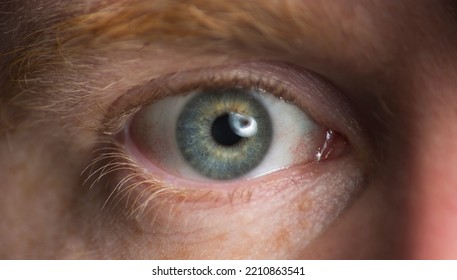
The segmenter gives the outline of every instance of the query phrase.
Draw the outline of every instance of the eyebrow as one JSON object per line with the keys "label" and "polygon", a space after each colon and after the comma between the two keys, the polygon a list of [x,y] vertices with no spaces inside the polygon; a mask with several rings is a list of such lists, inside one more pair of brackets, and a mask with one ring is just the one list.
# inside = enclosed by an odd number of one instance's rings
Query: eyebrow
{"label": "eyebrow", "polygon": [[[78,11],[79,5],[72,5],[67,9],[75,9],[74,13],[65,11],[65,14],[76,14],[46,28],[33,32],[28,38],[32,42],[20,49],[15,64],[24,66],[19,73],[28,75],[37,67],[41,67],[43,57],[49,62],[54,58],[59,59],[61,55],[81,53],[95,49],[114,49],[117,42],[135,41],[146,45],[152,43],[173,44],[181,46],[213,49],[220,48],[237,48],[251,51],[249,52],[300,54],[312,46],[325,47],[324,41],[335,40],[334,34],[330,34],[336,23],[327,16],[328,10],[319,2],[306,2],[292,0],[278,1],[263,1],[259,0],[245,1],[240,0],[224,1],[200,0],[121,0],[102,6],[95,4],[84,12]],[[49,17],[56,18],[55,13],[63,13],[57,10],[53,14],[51,11]]]}
{"label": "eyebrow", "polygon": [[69,20],[59,27],[66,32],[64,42],[74,41],[97,45],[122,40],[141,40],[146,43],[155,42],[198,44],[210,43],[215,44],[228,44],[242,46],[263,46],[267,44],[270,48],[285,49],[290,41],[298,42],[313,35],[322,37],[323,33],[316,30],[319,17],[317,11],[311,12],[311,6],[317,9],[318,5],[300,5],[300,1],[213,1],[209,0],[167,1],[162,0],[156,1],[136,0],[134,1],[119,1],[115,3]]}
{"label": "eyebrow", "polygon": [[[376,44],[371,38],[354,38],[359,35],[357,28],[364,28],[350,11],[361,4],[357,1],[340,4],[325,4],[325,1],[276,0],[266,1],[258,0],[246,1],[240,0],[224,1],[202,0],[112,0],[108,1],[82,0],[87,1],[86,5],[72,3],[55,7],[49,13],[50,20],[42,20],[53,24],[32,32],[27,38],[30,43],[19,48],[15,60],[11,66],[16,86],[24,90],[19,94],[13,91],[13,99],[18,95],[22,96],[17,103],[27,110],[41,108],[68,114],[69,110],[82,112],[85,107],[81,104],[91,105],[88,88],[75,88],[82,84],[90,84],[89,80],[82,81],[84,73],[90,79],[90,63],[97,63],[111,50],[116,51],[119,46],[132,46],[124,42],[143,45],[154,44],[165,46],[171,45],[186,48],[195,48],[202,53],[214,52],[218,53],[243,52],[247,54],[284,58],[289,61],[304,60],[314,55],[319,59],[336,56],[336,52],[343,52],[349,50],[359,56],[362,50],[374,50],[366,47],[363,43]],[[341,24],[341,16],[346,20],[345,24]],[[359,44],[358,48],[353,48],[355,43]],[[78,65],[82,60],[86,65]],[[344,44],[346,39],[351,44]]]}
{"label": "eyebrow", "polygon": [[[324,11],[318,4],[291,0],[285,1],[251,1],[173,0],[128,0],[93,2],[88,1],[88,6],[72,4],[52,7],[47,15],[49,19],[42,17],[40,21],[50,24],[37,30],[32,30],[28,36],[24,36],[24,44],[16,49],[14,61],[9,66],[15,86],[31,93],[22,98],[26,104],[30,104],[29,99],[37,98],[50,85],[56,84],[55,78],[67,71],[73,66],[67,59],[77,56],[83,60],[87,58],[116,48],[118,42],[138,42],[144,45],[155,43],[166,45],[171,44],[188,47],[195,47],[202,50],[227,49],[243,49],[258,53],[285,53],[302,52],[311,42],[316,43],[323,40],[325,21],[320,20]],[[61,95],[46,98],[82,98],[81,97]],[[13,96],[2,95],[1,99],[15,98],[17,94],[13,92]],[[71,77],[67,77],[67,83],[71,84]]]}

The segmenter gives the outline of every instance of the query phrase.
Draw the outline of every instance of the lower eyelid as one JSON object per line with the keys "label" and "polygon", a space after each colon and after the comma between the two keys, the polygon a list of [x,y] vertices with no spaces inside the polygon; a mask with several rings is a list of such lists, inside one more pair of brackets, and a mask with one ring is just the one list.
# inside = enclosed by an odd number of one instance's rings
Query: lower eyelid
{"label": "lower eyelid", "polygon": [[[258,177],[250,179],[242,179],[231,181],[206,181],[194,181],[181,178],[161,169],[147,159],[142,152],[139,151],[126,129],[118,135],[117,139],[122,146],[122,148],[131,161],[135,162],[135,164],[142,167],[142,177],[151,178],[167,186],[175,192],[179,190],[184,194],[194,197],[186,200],[190,202],[194,200],[201,202],[204,201],[208,202],[217,200],[219,203],[226,202],[234,203],[234,198],[238,197],[233,193],[241,193],[243,188],[248,189],[243,185],[248,185],[260,189],[259,185],[272,184],[282,180],[291,174],[300,175],[295,171],[302,170],[313,169],[313,165],[322,164],[314,159],[309,162],[303,163],[303,156],[298,152],[293,154],[296,155],[295,164],[268,174]],[[331,158],[347,155],[348,150],[346,140],[341,136],[334,136],[340,138],[332,143],[335,151]],[[325,138],[325,129],[323,128],[313,132],[320,143],[320,147],[324,146]],[[166,150],[168,146],[162,146],[161,149]],[[309,151],[309,147],[304,150]],[[303,145],[308,144],[304,141]],[[305,157],[309,157],[308,153]]]}
{"label": "lower eyelid", "polygon": [[[94,179],[107,172],[102,180],[95,183],[94,188],[106,183],[110,185],[104,196],[105,207],[121,209],[139,226],[142,231],[166,234],[174,234],[180,227],[183,232],[193,230],[197,225],[192,222],[192,213],[210,213],[216,208],[234,210],[248,207],[254,211],[253,207],[278,207],[296,203],[298,207],[306,219],[311,221],[313,227],[319,228],[332,220],[356,196],[360,189],[362,177],[360,171],[360,167],[353,154],[348,154],[324,164],[316,162],[305,165],[300,165],[249,181],[246,185],[226,183],[221,190],[216,190],[209,185],[205,187],[200,184],[192,186],[190,182],[177,180],[172,184],[166,182],[166,178],[161,177],[160,172],[152,174],[140,168],[136,160],[127,155],[117,141],[105,144],[99,158],[99,165],[102,169],[92,174]],[[184,220],[191,224],[183,228]],[[308,201],[306,208],[301,201]],[[117,157],[113,162],[113,156]]]}

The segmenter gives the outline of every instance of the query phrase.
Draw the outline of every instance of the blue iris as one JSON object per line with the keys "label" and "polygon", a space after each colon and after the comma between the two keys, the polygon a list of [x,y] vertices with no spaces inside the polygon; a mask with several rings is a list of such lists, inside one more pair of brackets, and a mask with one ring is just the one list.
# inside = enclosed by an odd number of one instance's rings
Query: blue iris
{"label": "blue iris", "polygon": [[228,89],[217,89],[199,93],[188,102],[178,117],[176,128],[176,138],[177,144],[183,156],[192,168],[204,176],[212,179],[225,180],[237,178],[249,172],[259,165],[267,153],[270,146],[273,133],[271,119],[264,105],[259,101],[259,97],[251,91],[239,88],[230,88]]}

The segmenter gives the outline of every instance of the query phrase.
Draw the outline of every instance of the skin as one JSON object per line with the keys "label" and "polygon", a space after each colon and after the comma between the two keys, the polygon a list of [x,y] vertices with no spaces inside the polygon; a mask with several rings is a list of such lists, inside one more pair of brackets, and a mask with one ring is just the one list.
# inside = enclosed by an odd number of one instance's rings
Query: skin
{"label": "skin", "polygon": [[[55,67],[46,67],[44,56],[33,55],[24,71],[10,66],[31,46],[21,49],[25,36],[74,18],[101,7],[90,0],[56,2],[40,0],[0,4],[6,18],[0,34],[0,91],[2,120],[0,133],[0,259],[44,258],[57,259],[308,259],[457,259],[457,176],[454,168],[457,164],[457,129],[454,125],[457,83],[457,39],[456,4],[449,1],[408,0],[398,1],[287,1],[291,14],[283,17],[300,21],[297,28],[290,19],[276,25],[291,31],[273,33],[271,37],[250,35],[241,38],[222,35],[221,44],[204,37],[169,36],[162,40],[129,38],[120,40],[102,38],[100,45],[67,42],[61,54],[66,59]],[[131,197],[118,200],[107,199],[124,174],[110,173],[97,182],[85,170],[99,155],[99,148],[121,147],[120,162],[132,160],[138,166],[148,165],[142,157],[135,154],[131,141],[123,134],[103,135],[103,121],[116,119],[108,112],[125,110],[118,100],[130,100],[131,89],[146,84],[153,88],[166,74],[177,73],[191,77],[194,69],[225,69],[224,64],[242,69],[247,62],[255,62],[256,71],[283,81],[289,79],[281,71],[261,63],[292,63],[317,74],[336,89],[322,100],[304,99],[304,107],[320,126],[333,129],[347,141],[343,152],[334,151],[326,162],[318,163],[308,158],[304,164],[247,182],[194,184],[185,178],[177,178],[147,169],[146,174],[137,175],[150,187],[145,195],[135,188]],[[250,1],[260,14],[267,13],[269,1]],[[56,17],[55,21],[46,21],[37,7],[48,7]],[[59,57],[59,51],[43,43],[45,53]],[[203,10],[211,4],[200,1],[197,6]],[[120,127],[128,126],[128,120],[120,118]],[[71,52],[73,44],[78,45],[79,53]],[[26,24],[29,18],[37,20],[32,24]],[[157,190],[165,190],[163,196],[157,195]],[[132,210],[144,205],[142,212]],[[18,76],[22,83],[11,81]]]}

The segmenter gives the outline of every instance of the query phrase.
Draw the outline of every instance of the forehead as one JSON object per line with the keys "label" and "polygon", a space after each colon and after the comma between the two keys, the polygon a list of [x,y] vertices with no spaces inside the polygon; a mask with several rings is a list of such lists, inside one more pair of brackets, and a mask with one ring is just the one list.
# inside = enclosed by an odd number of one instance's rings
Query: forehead
{"label": "forehead", "polygon": [[[319,22],[338,22],[343,29],[347,23],[363,23],[352,20],[367,17],[381,20],[385,22],[410,21],[414,18],[419,17],[426,21],[436,21],[442,18],[452,17],[456,7],[455,1],[447,0],[430,1],[424,0],[374,0],[370,1],[356,0],[343,0],[339,1],[329,0],[312,1],[300,0],[289,0],[285,1],[271,0],[262,1],[258,0],[246,1],[235,0],[231,1],[193,0],[186,1],[166,0],[111,0],[107,1],[95,0],[64,0],[60,1],[42,0],[35,1],[31,0],[11,0],[0,5],[6,16],[10,15],[9,24],[33,22],[37,25],[41,21],[55,22],[60,19],[80,14],[90,13],[108,7],[124,7],[131,11],[133,7],[141,7],[146,12],[170,12],[174,9],[175,15],[183,12],[191,16],[199,16],[207,14],[198,14],[197,10],[235,15],[239,12],[238,21],[243,18],[242,13],[257,14],[282,15],[282,21],[299,20],[306,19],[315,24]],[[117,10],[113,8],[105,11],[106,15]],[[271,20],[280,18],[272,17]]]}
{"label": "forehead", "polygon": [[209,49],[223,48],[222,52],[246,51],[255,54],[263,54],[305,64],[317,72],[326,73],[330,76],[344,75],[351,64],[351,71],[361,71],[374,72],[402,56],[406,49],[411,53],[421,52],[423,48],[439,42],[454,46],[455,30],[454,13],[456,4],[452,1],[402,0],[373,0],[311,1],[295,0],[243,1],[239,0],[227,1],[197,0],[181,1],[159,0],[112,0],[108,1],[82,0],[73,1],[27,0],[16,0],[3,5],[7,18],[3,25],[3,50],[14,49],[19,51],[18,57],[22,57],[29,67],[34,67],[30,55],[51,58],[57,54],[56,47],[65,44],[66,50],[89,50],[115,47],[115,42],[136,41],[144,44],[155,43],[165,45],[173,44],[181,46]]}
{"label": "forehead", "polygon": [[7,16],[2,27],[4,36],[15,34],[19,37],[27,37],[37,31],[54,27],[63,22],[68,23],[63,27],[80,32],[76,35],[109,36],[116,38],[132,38],[149,34],[154,40],[175,37],[195,38],[213,41],[230,39],[242,44],[248,44],[252,41],[267,39],[269,45],[285,45],[294,42],[302,52],[312,47],[321,50],[331,48],[334,52],[333,45],[339,45],[339,49],[344,50],[347,45],[340,42],[358,44],[365,49],[380,45],[388,45],[392,39],[405,39],[419,31],[430,29],[436,30],[437,25],[443,25],[452,21],[453,12],[451,1],[402,0],[382,0],[364,1],[360,0],[324,1],[309,1],[297,0],[279,1],[275,0],[229,1],[196,0],[182,1],[158,0],[114,0],[106,1],[84,0],[49,1],[16,0],[3,4],[2,8]]}

